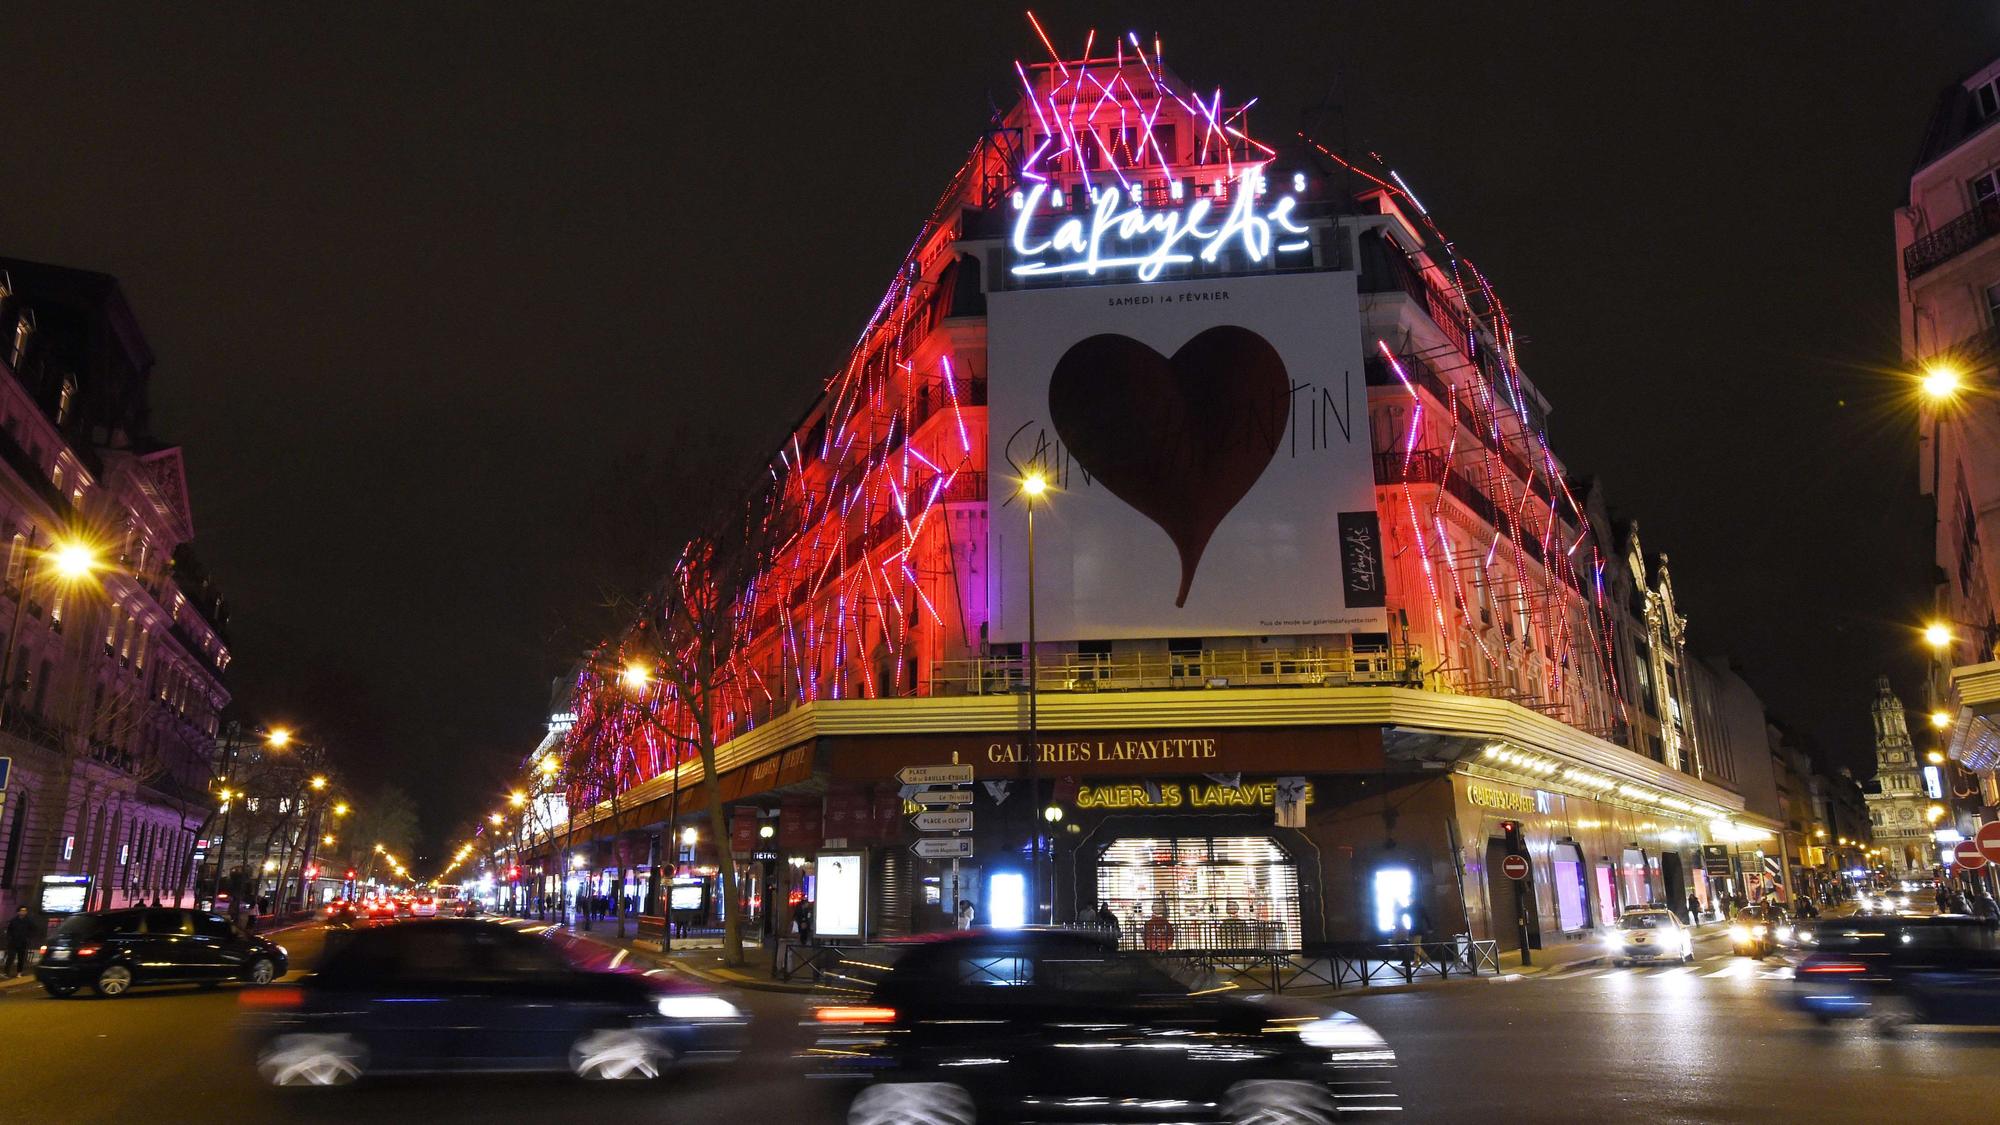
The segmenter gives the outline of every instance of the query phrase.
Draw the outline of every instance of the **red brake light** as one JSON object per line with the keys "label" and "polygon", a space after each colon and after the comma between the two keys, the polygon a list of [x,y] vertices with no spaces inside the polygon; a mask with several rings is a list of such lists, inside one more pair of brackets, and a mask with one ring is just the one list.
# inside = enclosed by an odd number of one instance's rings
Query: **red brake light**
{"label": "red brake light", "polygon": [[304,998],[303,992],[296,988],[280,988],[249,989],[239,993],[239,1002],[243,1007],[262,1008],[292,1008],[302,1006]]}
{"label": "red brake light", "polygon": [[1865,972],[1867,968],[1864,964],[1849,962],[1829,962],[1815,965],[1809,965],[1802,967],[1800,971],[1804,973],[1827,974],[1853,974]]}
{"label": "red brake light", "polygon": [[97,945],[88,945],[80,947],[75,951],[75,955],[79,958],[86,958],[94,956],[101,951],[101,947]]}
{"label": "red brake light", "polygon": [[831,1006],[816,1008],[815,1019],[822,1023],[881,1024],[894,1022],[897,1017],[896,1009],[886,1007],[857,1006]]}

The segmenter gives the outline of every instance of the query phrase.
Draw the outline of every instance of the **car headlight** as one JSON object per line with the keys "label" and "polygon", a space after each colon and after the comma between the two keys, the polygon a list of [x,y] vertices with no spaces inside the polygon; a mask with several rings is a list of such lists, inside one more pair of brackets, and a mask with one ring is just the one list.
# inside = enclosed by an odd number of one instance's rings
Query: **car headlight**
{"label": "car headlight", "polygon": [[1814,931],[1809,929],[1800,929],[1795,931],[1795,936],[1798,941],[1802,943],[1812,943],[1816,940]]}
{"label": "car headlight", "polygon": [[1782,925],[1777,927],[1776,932],[1777,940],[1787,942],[1793,940],[1794,934],[1794,930],[1789,926]]}
{"label": "car headlight", "polygon": [[1753,927],[1751,932],[1753,936],[1760,938],[1764,937],[1769,931],[1767,926],[1760,924]]}
{"label": "car headlight", "polygon": [[1326,1017],[1303,1024],[1299,1029],[1300,1037],[1306,1045],[1321,1049],[1345,1051],[1378,1051],[1386,1049],[1387,1045],[1380,1035],[1365,1023],[1344,1012],[1337,1012]]}
{"label": "car headlight", "polygon": [[1729,934],[1734,942],[1740,943],[1747,942],[1750,938],[1750,931],[1745,927],[1739,925],[1730,927]]}
{"label": "car headlight", "polygon": [[275,946],[275,948],[279,954],[281,956],[289,959],[289,953],[286,947],[280,944]]}
{"label": "car headlight", "polygon": [[709,995],[696,994],[692,995],[672,995],[661,997],[657,1003],[657,1010],[661,1016],[673,1019],[692,1020],[726,1020],[740,1018],[740,1011],[733,1005],[719,997]]}

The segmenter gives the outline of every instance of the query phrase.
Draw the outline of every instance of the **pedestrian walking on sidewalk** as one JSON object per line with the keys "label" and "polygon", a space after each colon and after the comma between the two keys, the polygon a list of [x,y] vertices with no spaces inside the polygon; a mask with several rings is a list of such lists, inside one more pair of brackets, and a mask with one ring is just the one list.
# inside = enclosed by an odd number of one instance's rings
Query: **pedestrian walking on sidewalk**
{"label": "pedestrian walking on sidewalk", "polygon": [[9,978],[21,975],[27,968],[28,951],[34,934],[35,923],[27,906],[21,906],[6,925],[4,957],[0,957],[0,975]]}
{"label": "pedestrian walking on sidewalk", "polygon": [[1687,924],[1691,926],[1698,924],[1700,919],[1700,905],[1696,892],[1690,891],[1687,898],[1686,907]]}

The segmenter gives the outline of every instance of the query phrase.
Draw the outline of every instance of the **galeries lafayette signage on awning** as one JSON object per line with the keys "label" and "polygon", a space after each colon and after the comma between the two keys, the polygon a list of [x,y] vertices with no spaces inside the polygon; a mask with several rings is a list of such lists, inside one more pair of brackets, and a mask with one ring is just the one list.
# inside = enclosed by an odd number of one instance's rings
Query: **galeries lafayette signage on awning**
{"label": "galeries lafayette signage on awning", "polygon": [[[1048,732],[1035,740],[1037,767],[1043,777],[1134,777],[1212,773],[1302,774],[1381,769],[1383,765],[1380,731],[1371,727],[1305,727],[1301,728],[1225,728]],[[898,770],[916,764],[969,764],[980,781],[1027,777],[1031,767],[1028,742],[1019,731],[991,734],[835,737],[821,738],[827,765],[835,779],[876,780],[893,777]]]}

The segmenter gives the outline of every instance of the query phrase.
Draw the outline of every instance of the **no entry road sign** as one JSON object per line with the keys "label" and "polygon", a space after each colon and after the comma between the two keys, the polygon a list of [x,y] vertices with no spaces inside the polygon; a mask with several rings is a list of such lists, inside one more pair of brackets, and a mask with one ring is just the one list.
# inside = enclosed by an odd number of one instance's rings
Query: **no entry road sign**
{"label": "no entry road sign", "polygon": [[1983,859],[1989,862],[2000,863],[2000,822],[1989,822],[1981,825],[1975,833],[1974,840]]}
{"label": "no entry road sign", "polygon": [[1527,878],[1530,871],[1530,864],[1526,857],[1516,854],[1509,854],[1502,859],[1501,870],[1509,879],[1520,880]]}
{"label": "no entry road sign", "polygon": [[1978,844],[1970,840],[1959,842],[1954,849],[1954,858],[1957,865],[1967,870],[1975,870],[1986,865],[1987,861]]}

